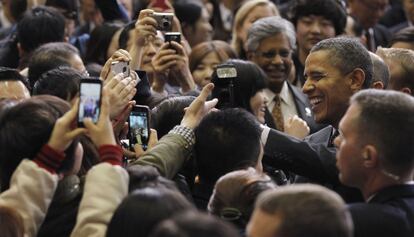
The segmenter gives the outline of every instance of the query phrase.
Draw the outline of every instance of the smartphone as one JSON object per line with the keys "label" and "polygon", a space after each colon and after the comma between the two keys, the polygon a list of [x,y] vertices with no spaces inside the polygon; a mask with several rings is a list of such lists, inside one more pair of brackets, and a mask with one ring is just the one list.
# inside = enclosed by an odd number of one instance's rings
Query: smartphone
{"label": "smartphone", "polygon": [[84,126],[83,122],[84,118],[91,118],[94,123],[97,123],[100,113],[101,102],[102,92],[102,81],[97,78],[87,78],[81,80],[80,85],[80,97],[79,102],[78,119],[77,119],[79,128]]}
{"label": "smartphone", "polygon": [[164,39],[165,37],[165,42],[169,42],[174,41],[180,44],[181,42],[181,33],[179,32],[167,32],[166,34],[165,32]]}
{"label": "smartphone", "polygon": [[113,75],[117,75],[121,73],[123,74],[123,78],[125,78],[129,76],[130,75],[130,71],[129,62],[123,61],[113,61],[111,64],[111,71],[115,74]]}
{"label": "smartphone", "polygon": [[144,148],[142,149],[147,150],[150,133],[150,109],[146,106],[137,105],[132,108],[129,118],[129,144],[131,151],[135,144],[139,144]]}
{"label": "smartphone", "polygon": [[163,11],[168,10],[170,9],[170,5],[169,7],[167,3],[168,0],[152,0],[151,3],[153,8],[158,8]]}

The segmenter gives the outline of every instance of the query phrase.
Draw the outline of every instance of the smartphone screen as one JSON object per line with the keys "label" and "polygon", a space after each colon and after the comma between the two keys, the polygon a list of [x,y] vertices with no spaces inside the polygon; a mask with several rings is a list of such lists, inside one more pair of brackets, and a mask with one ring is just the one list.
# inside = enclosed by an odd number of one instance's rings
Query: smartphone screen
{"label": "smartphone screen", "polygon": [[130,147],[133,148],[135,144],[139,144],[142,145],[143,149],[146,150],[147,148],[149,137],[150,132],[149,121],[149,108],[146,106],[135,106],[132,110],[129,117],[129,125]]}
{"label": "smartphone screen", "polygon": [[83,122],[84,118],[91,118],[94,123],[97,123],[100,114],[101,96],[102,82],[98,79],[83,79],[80,84],[80,96],[79,103],[78,120],[78,124],[83,127]]}

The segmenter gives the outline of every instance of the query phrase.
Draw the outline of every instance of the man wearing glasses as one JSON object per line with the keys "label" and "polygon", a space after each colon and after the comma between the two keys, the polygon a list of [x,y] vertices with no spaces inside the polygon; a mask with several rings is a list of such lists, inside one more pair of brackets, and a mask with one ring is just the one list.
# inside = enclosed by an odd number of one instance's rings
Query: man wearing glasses
{"label": "man wearing glasses", "polygon": [[290,84],[288,80],[291,75],[294,75],[293,63],[291,55],[296,46],[296,41],[294,27],[290,22],[280,17],[267,17],[256,21],[251,27],[248,33],[247,41],[248,59],[261,67],[267,75],[267,84],[268,88],[265,89],[265,94],[269,102],[267,108],[265,119],[269,127],[274,127],[280,131],[284,131],[284,126],[291,117],[296,115],[302,119],[308,124],[311,133],[319,130],[322,127],[316,123],[313,118],[309,102],[305,95],[298,89]]}

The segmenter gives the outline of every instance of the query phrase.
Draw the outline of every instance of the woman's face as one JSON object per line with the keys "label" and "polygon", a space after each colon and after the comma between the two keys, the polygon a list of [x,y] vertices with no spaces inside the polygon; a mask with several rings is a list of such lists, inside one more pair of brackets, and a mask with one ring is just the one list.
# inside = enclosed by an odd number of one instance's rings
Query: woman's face
{"label": "woman's face", "polygon": [[250,98],[250,107],[252,112],[258,120],[260,123],[264,124],[265,122],[265,113],[267,101],[265,96],[263,90],[259,90],[254,96]]}
{"label": "woman's face", "polygon": [[199,64],[194,70],[192,73],[195,82],[198,86],[200,88],[204,87],[206,85],[211,82],[211,77],[215,69],[218,64],[222,63],[216,52],[210,52],[203,58]]}
{"label": "woman's face", "polygon": [[253,23],[257,20],[266,17],[273,16],[275,15],[271,8],[267,5],[263,5],[265,6],[257,6],[252,9],[247,15],[242,23],[240,28],[238,30],[238,36],[241,41],[244,44],[246,42],[247,36],[248,31]]}

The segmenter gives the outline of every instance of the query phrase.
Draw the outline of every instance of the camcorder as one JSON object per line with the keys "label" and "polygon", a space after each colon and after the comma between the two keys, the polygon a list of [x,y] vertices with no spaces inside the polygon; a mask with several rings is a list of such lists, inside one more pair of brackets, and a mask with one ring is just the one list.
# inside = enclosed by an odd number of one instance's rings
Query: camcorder
{"label": "camcorder", "polygon": [[218,103],[216,107],[219,109],[232,108],[235,106],[234,91],[234,82],[237,78],[237,71],[233,64],[222,64],[218,65],[215,71],[216,75],[212,80],[215,86],[212,93],[212,97],[218,99]]}

